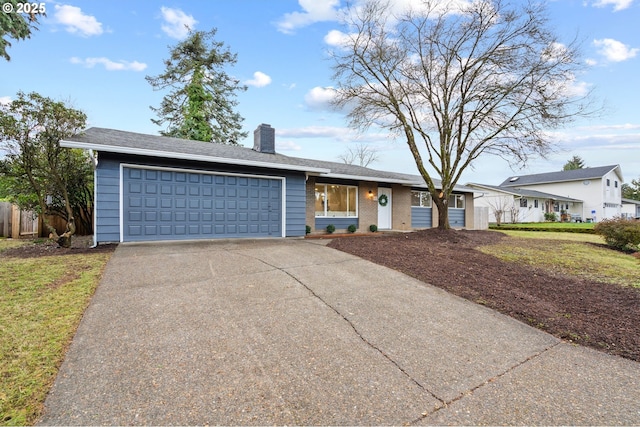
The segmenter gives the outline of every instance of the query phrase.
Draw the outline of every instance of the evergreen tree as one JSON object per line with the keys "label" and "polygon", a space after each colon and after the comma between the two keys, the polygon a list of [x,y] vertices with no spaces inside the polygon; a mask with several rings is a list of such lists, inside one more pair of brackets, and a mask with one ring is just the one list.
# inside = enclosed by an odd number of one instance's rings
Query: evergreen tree
{"label": "evergreen tree", "polygon": [[632,179],[630,184],[626,184],[626,183],[622,185],[622,197],[625,198],[635,200],[640,200],[640,178],[636,179]]}
{"label": "evergreen tree", "polygon": [[190,31],[187,38],[170,49],[170,58],[164,61],[166,69],[161,75],[145,77],[155,90],[171,89],[169,93],[164,97],[159,108],[150,107],[159,117],[151,120],[154,124],[167,127],[160,131],[161,135],[187,139],[228,144],[238,144],[239,140],[247,136],[247,132],[241,132],[243,119],[234,109],[237,105],[236,92],[246,90],[246,86],[241,85],[239,81],[226,73],[225,67],[236,63],[237,55],[230,52],[224,44],[215,40],[216,29],[209,31]]}
{"label": "evergreen tree", "polygon": [[563,171],[567,171],[571,170],[582,169],[585,167],[584,160],[580,157],[576,155],[574,155],[563,167]]}
{"label": "evergreen tree", "polygon": [[[37,18],[39,14],[45,14],[46,10],[46,3],[31,3],[21,0],[3,0],[2,5],[3,9],[0,12],[0,56],[10,62],[10,57],[7,52],[7,48],[12,46],[8,39],[23,40],[30,37],[32,30],[37,29]],[[24,11],[26,8],[30,13],[19,13],[20,10]]]}

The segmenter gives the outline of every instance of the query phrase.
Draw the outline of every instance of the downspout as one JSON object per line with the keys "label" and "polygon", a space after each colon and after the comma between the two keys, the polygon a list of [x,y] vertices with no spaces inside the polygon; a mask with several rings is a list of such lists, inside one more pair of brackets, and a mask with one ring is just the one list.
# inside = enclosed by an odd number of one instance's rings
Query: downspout
{"label": "downspout", "polygon": [[91,160],[93,165],[94,179],[93,210],[93,244],[90,248],[95,248],[99,245],[97,243],[96,226],[96,203],[97,181],[97,168],[98,162],[97,158],[94,154],[94,152],[92,149],[88,149]]}

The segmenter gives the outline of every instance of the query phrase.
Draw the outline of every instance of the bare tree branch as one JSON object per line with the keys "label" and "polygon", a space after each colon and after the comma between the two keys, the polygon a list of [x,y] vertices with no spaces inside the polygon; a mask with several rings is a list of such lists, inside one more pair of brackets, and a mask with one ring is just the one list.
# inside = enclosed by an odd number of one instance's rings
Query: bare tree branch
{"label": "bare tree branch", "polygon": [[[523,165],[533,156],[543,156],[553,149],[553,142],[548,139],[549,131],[560,127],[577,117],[591,114],[589,93],[577,93],[572,85],[584,65],[579,58],[579,47],[575,40],[567,44],[560,43],[549,27],[544,5],[535,2],[510,4],[497,0],[482,0],[461,4],[424,0],[420,7],[396,17],[391,10],[391,2],[371,0],[359,8],[351,7],[345,15],[346,42],[331,52],[334,62],[334,78],[337,83],[336,107],[348,107],[348,119],[352,127],[363,130],[374,124],[404,138],[439,210],[439,228],[448,228],[447,201],[463,172],[485,154],[494,154]],[[443,188],[436,188],[433,181],[437,175]]]}

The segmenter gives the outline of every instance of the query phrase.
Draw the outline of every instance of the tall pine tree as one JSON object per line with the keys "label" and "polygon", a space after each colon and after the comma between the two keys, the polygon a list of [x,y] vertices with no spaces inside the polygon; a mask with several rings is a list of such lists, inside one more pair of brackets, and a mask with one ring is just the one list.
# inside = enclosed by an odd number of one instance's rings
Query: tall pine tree
{"label": "tall pine tree", "polygon": [[563,166],[563,171],[574,170],[579,169],[583,169],[585,166],[584,160],[579,156],[575,155]]}
{"label": "tall pine tree", "polygon": [[158,76],[146,76],[146,80],[153,86],[154,90],[169,90],[158,108],[150,107],[159,117],[151,121],[157,125],[166,127],[160,131],[161,135],[187,139],[228,144],[238,144],[239,140],[247,136],[247,132],[242,132],[242,117],[234,110],[238,103],[235,98],[237,92],[246,90],[246,86],[241,85],[238,80],[228,75],[225,68],[236,63],[237,55],[230,52],[224,44],[215,40],[216,29],[207,32],[190,30],[189,35],[186,39],[171,48],[169,59],[164,61],[166,70]]}

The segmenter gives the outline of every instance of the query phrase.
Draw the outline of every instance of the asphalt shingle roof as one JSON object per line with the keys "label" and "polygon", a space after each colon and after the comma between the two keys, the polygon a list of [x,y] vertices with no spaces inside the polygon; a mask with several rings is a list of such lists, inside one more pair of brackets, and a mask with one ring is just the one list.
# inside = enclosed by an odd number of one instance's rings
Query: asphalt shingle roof
{"label": "asphalt shingle roof", "polygon": [[552,200],[574,202],[582,202],[582,200],[571,198],[533,190],[510,187],[489,185],[472,183],[468,183],[467,186],[474,188],[484,188],[516,195],[523,197],[543,199],[548,199]]}
{"label": "asphalt shingle roof", "polygon": [[547,183],[572,181],[581,180],[602,178],[606,174],[614,169],[620,167],[617,165],[611,165],[607,166],[595,167],[564,171],[552,172],[528,175],[513,175],[502,182],[499,187],[520,187],[525,185],[529,185]]}
{"label": "asphalt shingle roof", "polygon": [[[78,146],[106,152],[155,156],[157,157],[199,160],[208,162],[271,167],[288,170],[303,170],[321,176],[346,178],[395,183],[427,188],[421,175],[412,175],[379,170],[348,164],[287,156],[280,154],[261,153],[245,146],[205,143],[196,141],[103,128],[92,127],[86,130],[83,134],[69,138],[62,144],[68,146]],[[457,191],[472,191],[471,189],[461,186],[455,186]],[[435,180],[436,185],[440,185],[440,181]]]}

